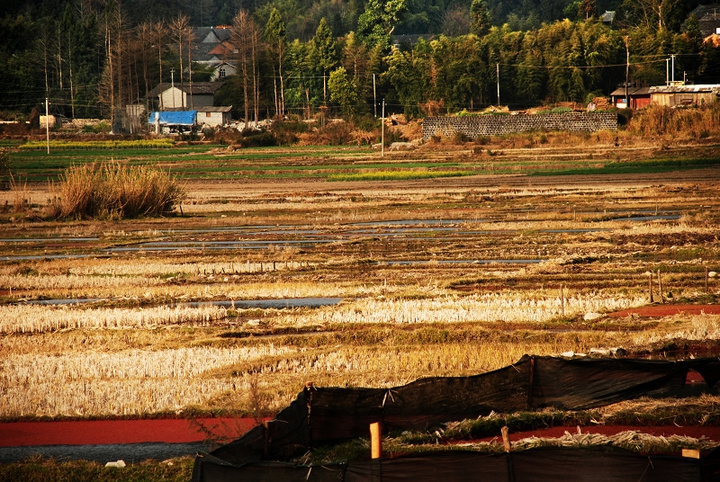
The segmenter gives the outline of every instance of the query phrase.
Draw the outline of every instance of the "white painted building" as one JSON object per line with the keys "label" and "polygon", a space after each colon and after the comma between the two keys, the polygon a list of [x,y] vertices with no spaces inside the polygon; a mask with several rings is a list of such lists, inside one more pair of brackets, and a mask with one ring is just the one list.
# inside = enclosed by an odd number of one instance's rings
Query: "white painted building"
{"label": "white painted building", "polygon": [[207,106],[205,107],[198,107],[197,112],[196,123],[201,126],[203,125],[211,127],[227,125],[232,121],[231,110],[233,106]]}

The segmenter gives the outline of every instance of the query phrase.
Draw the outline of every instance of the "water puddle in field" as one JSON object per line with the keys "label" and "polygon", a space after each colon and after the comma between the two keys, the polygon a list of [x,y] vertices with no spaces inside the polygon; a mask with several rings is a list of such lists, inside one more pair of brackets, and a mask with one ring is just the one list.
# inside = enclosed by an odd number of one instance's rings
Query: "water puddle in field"
{"label": "water puddle in field", "polygon": [[96,257],[98,254],[85,253],[83,254],[53,254],[31,255],[20,255],[0,256],[0,261],[27,261],[42,260],[65,259],[79,259],[92,257]]}
{"label": "water puddle in field", "polygon": [[49,241],[56,243],[66,243],[89,242],[95,242],[99,241],[99,237],[69,237],[65,238],[61,237],[55,238],[0,238],[0,243],[16,244],[23,243],[46,243]]}
{"label": "water puddle in field", "polygon": [[188,307],[216,306],[234,309],[250,309],[254,308],[265,309],[276,309],[299,308],[305,307],[310,308],[316,308],[336,305],[343,301],[343,298],[322,297],[308,297],[306,298],[268,299],[248,300],[229,300],[180,303],[175,306]]}
{"label": "water puddle in field", "polygon": [[76,305],[81,304],[92,303],[102,301],[106,301],[101,298],[71,298],[69,299],[54,299],[32,300],[25,302],[25,304],[38,305]]}
{"label": "water puddle in field", "polygon": [[547,260],[541,259],[518,259],[514,260],[508,259],[496,259],[474,260],[467,259],[469,260],[410,260],[388,261],[381,261],[375,262],[372,264],[383,265],[398,265],[402,266],[411,265],[427,265],[431,264],[446,265],[464,264],[475,265],[506,264],[538,264]]}
{"label": "water puddle in field", "polygon": [[[186,302],[173,304],[174,307],[189,307],[194,308],[206,306],[212,306],[223,307],[233,309],[276,309],[299,308],[303,307],[310,308],[316,308],[336,305],[343,301],[343,298],[326,297],[308,297],[304,298],[259,299],[253,300],[227,300]],[[47,306],[62,306],[92,303],[103,301],[112,301],[112,299],[92,298],[71,298],[69,299],[54,299],[32,300],[26,301],[18,304],[44,305]]]}
{"label": "water puddle in field", "polygon": [[[24,245],[29,252],[15,255],[0,256],[0,261],[22,261],[82,258],[94,256],[105,256],[122,253],[187,251],[208,250],[264,250],[279,247],[311,247],[317,245],[353,241],[367,237],[390,239],[397,238],[404,240],[426,240],[436,242],[457,242],[470,241],[477,236],[511,235],[516,230],[475,230],[476,224],[487,223],[488,219],[397,219],[340,224],[323,231],[310,226],[288,225],[255,225],[159,230],[153,232],[158,236],[154,240],[135,243],[93,248],[93,244],[101,242],[100,237],[16,238],[0,239],[0,246]],[[581,212],[581,214],[603,216],[607,220],[638,222],[678,220],[681,215],[666,211],[661,213],[655,211],[630,211],[598,212]],[[542,229],[538,232],[557,234],[575,234],[598,231],[603,228]],[[468,260],[464,261],[445,261],[445,263],[533,263],[539,260]],[[33,254],[32,249],[44,249],[55,251],[44,254]],[[232,239],[191,239],[196,236],[213,237]],[[65,254],[57,252],[71,249],[76,252]],[[408,261],[401,263],[418,264],[424,261]],[[545,222],[542,220],[530,220],[522,222]]]}

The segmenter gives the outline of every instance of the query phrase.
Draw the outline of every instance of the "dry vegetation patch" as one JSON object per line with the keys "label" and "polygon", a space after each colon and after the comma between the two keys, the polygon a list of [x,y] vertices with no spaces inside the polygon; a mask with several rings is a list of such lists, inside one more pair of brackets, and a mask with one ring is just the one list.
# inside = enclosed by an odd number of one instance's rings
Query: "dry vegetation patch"
{"label": "dry vegetation patch", "polygon": [[[705,272],[720,271],[718,176],[686,184],[681,176],[629,177],[618,180],[594,177],[552,179],[485,175],[459,179],[345,183],[265,181],[188,184],[183,216],[166,219],[7,223],[3,238],[39,238],[38,242],[0,242],[0,311],[0,417],[104,417],[196,412],[268,413],[283,408],[309,380],[318,385],[392,387],[423,377],[469,375],[507,366],[525,354],[587,353],[621,347],[630,352],[679,339],[696,340],[720,339],[717,317],[680,315],[655,320],[604,317],[607,313],[649,303],[648,272],[663,274],[662,299],[717,304],[720,284]],[[572,163],[560,141],[545,144],[536,134],[520,140],[538,147],[514,146],[509,138],[496,140],[506,152],[492,155],[463,146],[435,145],[397,155],[396,161],[479,161],[525,173],[546,162]],[[245,308],[231,301],[326,297],[343,298],[336,306],[289,308]],[[28,302],[55,299],[98,299],[92,302],[54,306]],[[604,133],[583,143],[615,143]],[[661,300],[656,276],[652,288],[655,301]],[[49,192],[31,193],[43,205]],[[94,238],[81,242],[62,239],[80,235]],[[511,149],[534,151],[537,161]],[[188,303],[226,301],[223,306]]]}

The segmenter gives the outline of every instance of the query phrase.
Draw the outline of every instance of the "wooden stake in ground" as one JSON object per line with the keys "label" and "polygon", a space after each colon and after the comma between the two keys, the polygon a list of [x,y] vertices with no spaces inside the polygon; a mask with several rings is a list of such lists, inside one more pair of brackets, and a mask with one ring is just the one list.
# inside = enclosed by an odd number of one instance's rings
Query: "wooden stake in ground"
{"label": "wooden stake in ground", "polygon": [[511,450],[511,445],[509,437],[509,429],[506,425],[501,428],[501,432],[505,450],[508,454]]}
{"label": "wooden stake in ground", "polygon": [[564,318],[565,314],[565,300],[564,285],[561,285],[561,303],[562,315]]}
{"label": "wooden stake in ground", "polygon": [[662,283],[660,270],[658,269],[657,273],[658,285],[660,301],[660,303],[664,303],[664,300]]}
{"label": "wooden stake in ground", "polygon": [[705,274],[704,285],[705,293],[708,293],[709,291],[709,268],[706,267],[705,270]]}
{"label": "wooden stake in ground", "polygon": [[649,302],[652,303],[654,302],[653,297],[653,276],[652,272],[648,272],[649,280]]}
{"label": "wooden stake in ground", "polygon": [[371,450],[371,459],[377,459],[381,458],[382,448],[381,431],[381,427],[379,421],[374,423],[370,424]]}

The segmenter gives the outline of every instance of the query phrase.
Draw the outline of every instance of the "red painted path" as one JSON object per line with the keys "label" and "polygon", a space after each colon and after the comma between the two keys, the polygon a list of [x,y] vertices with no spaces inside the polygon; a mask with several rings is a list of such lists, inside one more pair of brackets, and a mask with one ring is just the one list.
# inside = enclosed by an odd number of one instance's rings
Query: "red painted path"
{"label": "red painted path", "polygon": [[204,419],[158,419],[124,420],[74,421],[23,422],[0,423],[0,447],[36,446],[41,445],[90,445],[140,443],[187,443],[208,441],[227,442],[237,438],[258,424],[254,419],[242,418],[208,418]]}
{"label": "red painted path", "polygon": [[[240,418],[213,418],[211,419],[169,419],[123,420],[0,423],[0,447],[9,447],[51,445],[89,445],[147,443],[188,443],[212,440],[223,444],[238,438],[257,424],[254,419]],[[631,430],[658,436],[682,435],[697,438],[720,441],[720,427],[674,426],[614,426],[596,425],[579,428],[584,433],[593,433],[611,435],[624,431]],[[562,437],[566,432],[577,433],[577,426],[570,427],[556,427],[528,432],[510,433],[511,442],[533,436],[549,438]],[[500,435],[496,437],[487,437],[477,441],[501,441]]]}

